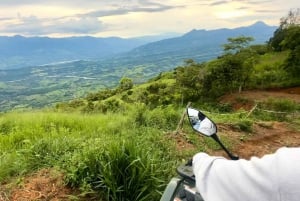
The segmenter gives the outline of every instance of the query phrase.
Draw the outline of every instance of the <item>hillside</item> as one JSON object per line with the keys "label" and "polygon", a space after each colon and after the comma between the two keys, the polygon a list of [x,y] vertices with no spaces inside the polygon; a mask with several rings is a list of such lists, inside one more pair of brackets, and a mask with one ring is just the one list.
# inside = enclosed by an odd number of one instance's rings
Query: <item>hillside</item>
{"label": "hillside", "polygon": [[[226,139],[227,145],[230,145],[232,152],[242,158],[248,159],[253,156],[262,157],[263,155],[272,153],[277,149],[284,146],[300,146],[300,122],[291,120],[283,122],[274,120],[272,121],[262,121],[254,117],[254,121],[251,132],[242,131],[233,121],[217,122],[218,132],[222,140]],[[20,197],[30,200],[57,200],[68,200],[70,196],[79,200],[87,200],[92,199],[91,195],[84,196],[80,194],[79,190],[63,185],[64,181],[64,174],[60,171],[54,168],[45,168],[33,173],[29,174],[21,179],[22,185],[16,185],[14,180],[10,183],[3,183],[0,187],[0,201],[18,201]],[[226,156],[224,152],[218,148],[216,149],[214,145],[209,145],[212,141],[206,140],[201,136],[197,137],[195,133],[191,133],[188,129],[184,127],[179,134],[175,135],[172,130],[167,133],[163,134],[163,138],[167,141],[174,143],[175,148],[177,155],[185,153],[188,155],[197,153],[201,149],[205,148],[207,152],[213,155],[217,155]],[[254,102],[261,102],[267,99],[279,97],[286,100],[297,101],[300,105],[300,95],[299,87],[295,88],[288,88],[283,90],[251,91],[246,91],[241,94],[228,94],[219,101],[235,104],[234,100],[240,99],[241,97],[246,98]],[[207,114],[214,119],[219,115],[212,114]],[[232,118],[232,114],[227,116]],[[300,115],[298,113],[294,115]],[[199,148],[199,142],[201,142]]]}
{"label": "hillside", "polygon": [[[47,72],[39,68],[27,68],[27,71],[18,71],[13,80],[7,79],[8,71],[1,71],[4,81],[0,85],[0,89],[6,89],[12,80],[14,88],[4,91],[3,95],[15,95],[16,91],[22,95],[19,100],[29,105],[20,105],[14,97],[10,100],[3,99],[1,103],[5,109],[13,107],[15,110],[0,113],[0,201],[20,201],[20,197],[30,200],[113,200],[118,201],[131,200],[159,200],[167,184],[176,173],[176,167],[185,162],[198,152],[206,152],[212,155],[225,156],[220,146],[211,138],[196,134],[185,114],[187,104],[204,112],[217,126],[218,135],[225,146],[242,159],[248,159],[253,156],[259,157],[272,153],[280,147],[300,146],[300,89],[299,64],[300,26],[287,25],[278,27],[267,44],[251,44],[253,38],[245,36],[229,38],[224,48],[223,54],[214,59],[204,62],[189,59],[179,66],[173,66],[172,70],[157,73],[145,82],[137,83],[130,75],[137,73],[151,75],[154,71],[147,71],[141,66],[133,72],[127,69],[124,75],[121,66],[113,68],[102,68],[102,74],[109,73],[109,80],[117,79],[115,72],[122,74],[116,86],[98,89],[80,97],[71,98],[73,92],[69,90],[69,78],[76,79],[71,85],[77,93],[85,92],[76,85],[82,81],[102,81],[100,74],[96,74],[97,62],[92,63],[81,61],[47,66]],[[52,90],[72,99],[38,110],[23,109],[30,107],[30,102],[42,107],[45,100],[50,102],[59,96],[53,95]],[[30,79],[16,80],[19,75],[31,75]],[[31,82],[31,91],[26,91],[26,82]],[[76,72],[72,71],[73,66],[81,70]],[[58,73],[62,73],[65,77],[59,77]],[[88,73],[85,77],[79,72]],[[130,59],[124,61],[128,66]],[[82,65],[90,66],[86,70]],[[54,79],[49,81],[43,77]],[[45,93],[45,86],[49,93]],[[65,87],[65,91],[58,88]]]}
{"label": "hillside", "polygon": [[[252,36],[256,39],[255,43],[263,43],[272,35],[276,27],[269,26],[262,23],[257,23],[251,26],[232,29],[222,29],[209,31],[199,30],[194,30],[182,36],[169,39],[162,40],[142,46],[123,54],[105,59],[90,61],[82,61],[78,55],[84,56],[86,54],[73,47],[78,43],[73,43],[72,40],[89,40],[85,43],[82,43],[82,51],[86,50],[91,52],[100,56],[100,52],[96,51],[89,47],[99,48],[103,47],[100,43],[96,42],[94,38],[75,38],[71,40],[65,48],[69,48],[73,51],[79,51],[74,58],[79,61],[67,62],[63,62],[56,64],[50,64],[19,69],[11,70],[0,70],[0,88],[2,92],[0,95],[1,111],[5,111],[13,109],[39,108],[52,105],[63,101],[71,100],[78,97],[84,97],[87,93],[103,89],[116,87],[122,77],[129,77],[136,83],[142,83],[164,71],[168,71],[180,65],[184,65],[184,60],[188,59],[192,59],[198,62],[208,61],[222,54],[221,45],[226,43],[227,37],[231,37],[243,34]],[[136,43],[119,39],[112,39],[120,42],[114,42],[115,48],[122,48],[124,44],[136,45]],[[55,50],[56,45],[49,42],[49,52],[46,47],[41,53],[48,52],[45,56]],[[20,51],[26,51],[25,45]],[[43,59],[38,54],[31,54]],[[111,51],[108,47],[107,52]]]}

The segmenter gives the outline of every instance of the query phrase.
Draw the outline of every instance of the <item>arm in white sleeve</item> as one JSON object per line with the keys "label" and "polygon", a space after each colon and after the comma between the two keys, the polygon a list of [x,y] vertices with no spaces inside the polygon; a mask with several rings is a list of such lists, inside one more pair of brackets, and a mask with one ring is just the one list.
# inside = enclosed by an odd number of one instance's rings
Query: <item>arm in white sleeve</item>
{"label": "arm in white sleeve", "polygon": [[253,157],[250,161],[241,159],[236,161],[228,160],[222,157],[212,157],[204,153],[196,154],[193,159],[193,169],[196,179],[196,187],[204,199],[206,201],[275,201],[279,200],[290,201],[298,201],[300,197],[300,148],[280,148],[275,154],[267,155],[262,158]]}

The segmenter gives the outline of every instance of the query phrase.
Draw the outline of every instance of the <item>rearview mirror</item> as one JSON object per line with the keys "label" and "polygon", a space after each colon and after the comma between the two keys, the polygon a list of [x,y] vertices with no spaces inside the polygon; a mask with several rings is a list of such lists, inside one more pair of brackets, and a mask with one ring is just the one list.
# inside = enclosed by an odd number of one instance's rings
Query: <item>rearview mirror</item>
{"label": "rearview mirror", "polygon": [[240,157],[236,156],[229,152],[229,151],[222,143],[217,135],[217,127],[215,123],[211,120],[204,114],[200,111],[189,107],[187,109],[187,113],[189,121],[193,129],[199,133],[200,133],[206,136],[212,137],[223,149],[232,160],[238,160],[239,158]]}
{"label": "rearview mirror", "polygon": [[214,122],[207,117],[206,116],[206,115],[199,111],[195,109],[191,108],[187,108],[187,112],[189,121],[193,129],[198,132],[202,134],[207,136],[211,136],[217,133],[217,127]]}

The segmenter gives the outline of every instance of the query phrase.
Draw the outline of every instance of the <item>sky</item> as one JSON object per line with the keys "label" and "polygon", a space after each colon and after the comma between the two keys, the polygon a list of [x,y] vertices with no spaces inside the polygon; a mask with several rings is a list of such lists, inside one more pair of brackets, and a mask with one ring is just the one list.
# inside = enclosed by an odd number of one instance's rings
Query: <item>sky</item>
{"label": "sky", "polygon": [[300,8],[300,0],[162,0],[53,0],[0,0],[0,35],[3,36],[21,35],[26,36],[44,36],[55,37],[86,36],[105,37],[116,36],[124,38],[172,33],[185,33],[195,29],[203,29],[210,30],[222,28],[233,28],[250,25],[258,21],[264,21],[266,24],[278,26],[281,18],[286,16],[291,9]]}

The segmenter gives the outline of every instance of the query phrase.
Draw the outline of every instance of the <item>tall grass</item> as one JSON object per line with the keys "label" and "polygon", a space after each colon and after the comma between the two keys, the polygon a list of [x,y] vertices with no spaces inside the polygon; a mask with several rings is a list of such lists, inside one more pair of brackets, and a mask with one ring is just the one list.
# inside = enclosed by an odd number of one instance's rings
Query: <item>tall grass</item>
{"label": "tall grass", "polygon": [[147,114],[141,124],[138,115],[141,111],[139,107],[128,113],[91,114],[87,115],[72,113],[42,112],[8,113],[0,116],[0,183],[8,179],[12,176],[21,175],[45,167],[60,167],[66,174],[66,180],[69,185],[76,186],[87,192],[91,191],[95,192],[105,200],[150,200],[158,198],[173,170],[176,159],[172,158],[172,145],[165,141],[164,136],[160,129],[166,130],[174,128],[178,119],[175,111],[165,108],[164,113],[160,110],[149,110],[144,108],[142,111]]}
{"label": "tall grass", "polygon": [[101,147],[87,147],[81,152],[75,154],[66,168],[67,172],[67,182],[72,186],[83,186],[93,190],[97,190],[108,200],[121,201],[154,200],[158,200],[160,196],[160,192],[164,189],[164,184],[168,177],[172,163],[165,161],[163,155],[147,145],[134,142],[121,142],[112,142],[111,144]]}

